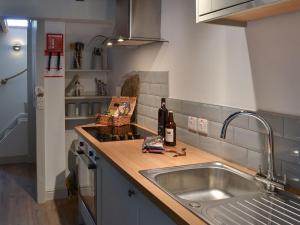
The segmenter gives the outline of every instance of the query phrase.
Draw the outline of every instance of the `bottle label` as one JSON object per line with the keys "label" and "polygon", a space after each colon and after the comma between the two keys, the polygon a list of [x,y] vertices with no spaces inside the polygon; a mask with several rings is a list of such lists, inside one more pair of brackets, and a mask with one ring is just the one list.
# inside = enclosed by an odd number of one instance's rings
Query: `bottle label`
{"label": "bottle label", "polygon": [[174,129],[166,128],[165,131],[166,131],[165,134],[165,138],[166,142],[173,143],[174,141]]}

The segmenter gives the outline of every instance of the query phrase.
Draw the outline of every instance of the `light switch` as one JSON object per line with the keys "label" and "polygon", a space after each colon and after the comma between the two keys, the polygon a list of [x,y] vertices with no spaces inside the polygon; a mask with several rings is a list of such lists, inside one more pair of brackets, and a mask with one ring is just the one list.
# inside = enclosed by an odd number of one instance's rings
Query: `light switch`
{"label": "light switch", "polygon": [[44,97],[37,97],[36,102],[36,106],[37,110],[44,110]]}
{"label": "light switch", "polygon": [[197,132],[202,133],[200,134],[207,135],[208,133],[208,122],[207,120],[202,118],[198,118],[197,121]]}
{"label": "light switch", "polygon": [[189,116],[188,119],[188,129],[191,131],[197,132],[197,118],[195,117]]}

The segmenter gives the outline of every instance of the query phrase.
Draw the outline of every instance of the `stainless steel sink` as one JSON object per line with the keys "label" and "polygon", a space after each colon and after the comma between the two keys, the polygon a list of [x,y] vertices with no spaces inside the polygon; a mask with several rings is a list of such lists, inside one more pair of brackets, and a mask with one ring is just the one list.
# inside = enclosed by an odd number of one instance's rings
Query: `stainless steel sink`
{"label": "stainless steel sink", "polygon": [[142,174],[185,207],[191,211],[209,224],[228,225],[234,224],[238,225],[275,224],[300,224],[300,197],[296,197],[285,192],[267,192],[263,184],[255,180],[253,176],[247,174],[218,162],[212,162],[214,163],[198,164],[141,171],[139,172]]}
{"label": "stainless steel sink", "polygon": [[174,197],[188,201],[199,202],[206,202],[230,198],[259,192],[262,188],[255,182],[253,177],[218,162],[203,164],[198,164],[176,167],[141,171],[141,173],[162,189]]}
{"label": "stainless steel sink", "polygon": [[193,201],[210,201],[224,199],[243,195],[259,191],[259,188],[256,182],[254,182],[253,177],[249,176],[224,165],[219,163],[214,163],[210,164],[206,164],[181,167],[182,168],[173,168],[167,171],[161,172],[154,177],[154,179],[157,184],[168,192],[182,199]]}
{"label": "stainless steel sink", "polygon": [[164,191],[174,198],[180,203],[205,220],[210,223],[213,221],[209,216],[206,209],[211,207],[216,204],[220,204],[224,201],[237,197],[254,195],[260,192],[264,188],[254,180],[254,177],[230,167],[218,162],[212,162],[214,163],[197,164],[173,167],[140,171],[139,172]]}

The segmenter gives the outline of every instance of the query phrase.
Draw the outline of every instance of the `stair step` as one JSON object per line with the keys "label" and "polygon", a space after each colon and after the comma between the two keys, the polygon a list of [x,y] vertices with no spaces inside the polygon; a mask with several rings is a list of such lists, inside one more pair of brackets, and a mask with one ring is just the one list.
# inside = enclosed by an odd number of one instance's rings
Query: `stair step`
{"label": "stair step", "polygon": [[12,129],[8,129],[4,132],[4,136],[6,136],[10,133]]}
{"label": "stair step", "polygon": [[0,132],[0,143],[12,132],[14,128],[22,122],[26,122],[28,121],[28,117],[26,116],[29,116],[25,113],[22,113],[18,115],[12,122],[4,131]]}

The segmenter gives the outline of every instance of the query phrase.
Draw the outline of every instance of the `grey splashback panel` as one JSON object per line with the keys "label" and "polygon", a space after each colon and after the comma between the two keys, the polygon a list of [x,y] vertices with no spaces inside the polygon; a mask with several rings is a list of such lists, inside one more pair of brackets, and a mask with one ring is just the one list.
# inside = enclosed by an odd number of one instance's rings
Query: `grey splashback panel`
{"label": "grey splashback panel", "polygon": [[[242,109],[181,100],[177,99],[167,98],[167,108],[175,112],[175,121],[177,124],[177,139],[186,143],[247,167],[251,169],[257,170],[262,161],[265,160],[265,132],[257,121],[246,117],[241,117],[232,122],[228,130],[227,140],[219,139],[222,123],[228,115]],[[264,117],[271,125],[274,131],[275,138],[274,143],[276,163],[276,171],[279,176],[286,174],[288,177],[288,184],[294,187],[300,188],[300,117],[280,114],[271,112],[259,111],[258,113]],[[169,85],[168,72],[138,72],[141,81],[139,98],[137,108],[138,113],[137,122],[142,125],[155,130],[157,129],[157,111],[162,97],[168,97],[169,89]],[[187,129],[187,124],[188,116],[194,116],[204,118],[208,120],[208,136],[203,136],[197,133],[192,132]]]}

